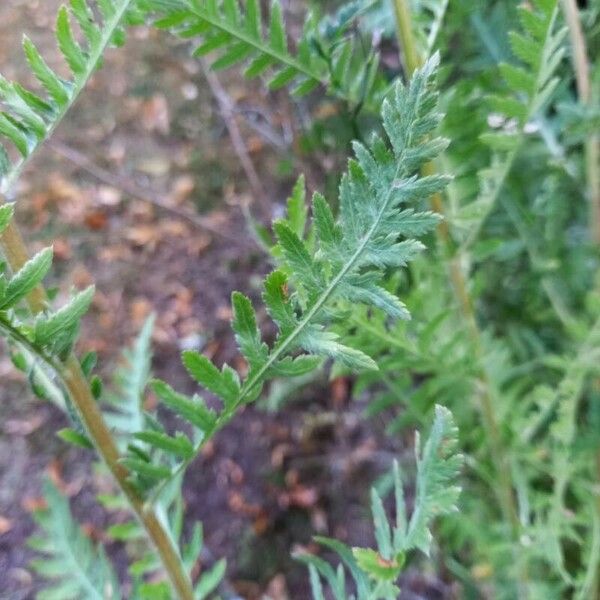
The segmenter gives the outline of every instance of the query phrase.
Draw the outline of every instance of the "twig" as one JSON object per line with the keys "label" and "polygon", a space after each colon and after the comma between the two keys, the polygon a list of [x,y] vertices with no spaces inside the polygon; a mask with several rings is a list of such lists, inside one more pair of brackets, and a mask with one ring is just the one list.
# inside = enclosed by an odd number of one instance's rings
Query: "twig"
{"label": "twig", "polygon": [[[589,105],[592,101],[592,90],[590,78],[590,67],[585,38],[580,21],[578,8],[575,0],[562,0],[562,5],[569,32],[572,47],[573,63],[579,99],[581,105]],[[600,136],[597,131],[591,131],[585,143],[586,174],[590,208],[590,226],[592,239],[596,245],[600,245]]]}
{"label": "twig", "polygon": [[220,230],[208,219],[184,209],[168,204],[158,197],[154,191],[140,186],[121,176],[114,175],[95,163],[88,157],[77,150],[57,140],[52,140],[47,143],[52,150],[103,183],[120,190],[130,196],[151,204],[161,210],[172,214],[198,227],[227,240],[239,242],[239,239],[233,237]]}
{"label": "twig", "polygon": [[272,212],[266,191],[263,185],[251,159],[235,118],[234,104],[217,77],[204,59],[200,63],[205,77],[218,106],[232,143],[236,154],[245,173],[251,188],[254,199],[264,217],[270,220]]}

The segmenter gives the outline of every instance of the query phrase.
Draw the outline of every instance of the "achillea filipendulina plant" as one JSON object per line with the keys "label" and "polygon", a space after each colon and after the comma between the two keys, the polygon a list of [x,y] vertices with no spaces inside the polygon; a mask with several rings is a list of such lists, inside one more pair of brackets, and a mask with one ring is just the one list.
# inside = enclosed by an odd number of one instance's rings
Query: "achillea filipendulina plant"
{"label": "achillea filipendulina plant", "polygon": [[[336,568],[318,555],[297,555],[307,565],[313,598],[393,599],[399,596],[398,579],[414,549],[430,555],[467,595],[500,598],[590,598],[598,596],[600,557],[600,502],[598,498],[598,370],[600,351],[598,252],[600,170],[597,134],[599,89],[597,5],[579,10],[573,0],[534,0],[518,7],[486,0],[477,4],[445,1],[363,0],[342,3],[334,13],[321,18],[319,5],[312,7],[296,40],[287,31],[283,5],[276,0],[267,8],[258,0],[73,0],[59,11],[55,33],[71,77],[57,76],[27,37],[23,46],[37,90],[0,78],[0,240],[5,260],[0,278],[0,330],[16,367],[26,373],[33,392],[68,413],[72,426],[58,433],[65,441],[96,452],[116,482],[120,494],[99,499],[108,507],[127,506],[135,519],[110,528],[111,537],[122,540],[147,539],[146,552],[130,565],[127,581],[120,581],[108,556],[85,536],[56,487],[43,484],[48,507],[38,513],[39,534],[31,542],[43,557],[33,565],[48,582],[45,598],[218,598],[226,564],[221,560],[197,577],[191,575],[203,545],[201,524],[184,536],[182,475],[204,446],[274,382],[285,377],[305,384],[324,362],[354,378],[353,394],[368,399],[366,416],[385,414],[390,435],[412,426],[432,429],[425,445],[417,441],[416,495],[403,498],[408,478],[393,467],[394,519],[388,517],[381,494],[371,492],[376,548],[349,548],[334,539],[316,538],[343,561]],[[147,21],[188,41],[193,56],[209,56],[213,70],[236,68],[272,90],[288,88],[295,101],[325,93],[343,105],[357,138],[335,200],[315,192],[307,206],[304,179],[297,180],[284,217],[260,234],[275,266],[262,284],[262,301],[277,333],[273,342],[266,343],[250,299],[238,292],[232,293],[232,331],[248,370],[242,375],[230,366],[217,366],[201,353],[186,351],[181,360],[202,391],[189,397],[162,380],[151,380],[150,319],[114,377],[116,393],[108,395],[94,372],[95,356],[74,354],[81,320],[93,299],[94,287],[74,293],[65,305],[56,309],[41,285],[52,264],[51,247],[30,258],[13,218],[14,188],[23,171],[76,102],[109,47],[123,44],[128,26]],[[142,403],[148,385],[179,424],[174,431]],[[459,511],[430,532],[432,519],[456,510],[461,455],[466,456]],[[387,48],[395,32],[401,66],[390,60]]]}

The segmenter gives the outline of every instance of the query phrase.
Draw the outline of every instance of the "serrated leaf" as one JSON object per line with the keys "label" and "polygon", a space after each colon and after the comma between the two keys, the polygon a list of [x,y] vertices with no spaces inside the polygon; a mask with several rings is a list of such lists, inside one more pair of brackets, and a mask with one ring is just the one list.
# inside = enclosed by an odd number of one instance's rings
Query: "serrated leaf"
{"label": "serrated leaf", "polygon": [[93,449],[94,447],[92,443],[87,436],[72,429],[68,428],[64,428],[57,432],[57,436],[69,443],[76,446],[87,449]]}
{"label": "serrated leaf", "polygon": [[135,438],[143,442],[147,443],[156,448],[163,450],[180,458],[187,459],[193,456],[194,448],[188,438],[183,434],[179,433],[174,437],[167,435],[168,434],[152,431],[143,431],[133,434]]}
{"label": "serrated leaf", "polygon": [[182,356],[183,363],[191,376],[200,384],[223,400],[226,406],[233,404],[238,398],[240,391],[240,386],[239,379],[236,372],[226,365],[221,372],[207,357],[199,353],[191,351],[185,351]]}
{"label": "serrated leaf", "polygon": [[419,510],[414,510],[408,526],[408,532],[404,544],[407,549],[415,547],[428,554],[431,542],[431,534],[429,530],[429,522],[436,516],[456,510],[456,504],[461,488],[455,483],[462,464],[462,456],[457,453],[458,440],[456,427],[451,413],[444,407],[437,405],[435,409],[435,419],[428,439],[422,450],[417,438],[416,450],[417,458],[417,488],[415,505]]}
{"label": "serrated leaf", "polygon": [[216,422],[216,418],[214,412],[205,406],[203,402],[199,398],[192,399],[176,392],[167,384],[159,380],[152,381],[152,387],[165,405],[172,409],[175,413],[201,430],[205,432],[210,431]]}
{"label": "serrated leaf", "polygon": [[74,38],[70,23],[68,7],[62,5],[59,10],[56,25],[56,34],[59,47],[67,63],[74,74],[79,75],[85,72],[87,61],[82,49]]}
{"label": "serrated leaf", "polygon": [[267,352],[267,348],[262,342],[256,321],[256,315],[249,298],[238,292],[232,293],[232,301],[233,315],[232,326],[240,350],[251,366],[256,366],[261,364],[266,360]]}
{"label": "serrated leaf", "polygon": [[0,309],[3,309],[12,307],[30,293],[44,278],[52,265],[53,251],[51,247],[47,247],[29,260],[23,266],[8,282],[4,295],[0,302]]}
{"label": "serrated leaf", "polygon": [[370,575],[374,580],[394,581],[398,578],[401,572],[405,557],[401,554],[391,559],[386,559],[374,550],[367,548],[353,548],[353,553],[360,568]]}
{"label": "serrated leaf", "polygon": [[49,95],[60,108],[69,102],[69,95],[65,86],[61,79],[49,68],[41,56],[34,44],[25,36],[23,42],[24,51],[28,62],[34,74]]}
{"label": "serrated leaf", "polygon": [[10,222],[13,216],[14,212],[14,204],[4,204],[0,205],[0,235],[4,231]]}
{"label": "serrated leaf", "polygon": [[37,318],[35,325],[35,336],[36,342],[42,345],[47,345],[52,343],[64,333],[69,334],[78,326],[80,320],[88,310],[93,298],[95,291],[94,286],[90,286],[85,290],[74,295],[67,304],[55,312],[47,315],[42,315]]}
{"label": "serrated leaf", "polygon": [[121,597],[117,579],[101,548],[93,546],[73,518],[67,501],[49,481],[44,481],[43,492],[48,508],[33,514],[44,537],[33,540],[33,546],[46,555],[43,559],[37,559],[32,565],[42,576],[52,578],[46,585],[45,592],[47,598],[85,598],[91,600],[116,600]]}
{"label": "serrated leaf", "polygon": [[308,211],[306,205],[306,188],[305,179],[302,174],[296,182],[287,203],[287,223],[289,227],[298,237],[302,239],[304,235],[304,231],[306,224]]}

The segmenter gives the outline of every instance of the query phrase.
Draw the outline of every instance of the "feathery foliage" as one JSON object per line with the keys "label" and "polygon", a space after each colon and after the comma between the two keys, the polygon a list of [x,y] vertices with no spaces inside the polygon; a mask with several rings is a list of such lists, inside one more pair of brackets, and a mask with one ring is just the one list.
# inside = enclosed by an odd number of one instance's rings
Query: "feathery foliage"
{"label": "feathery foliage", "polygon": [[494,114],[487,119],[495,123],[495,130],[483,133],[480,139],[492,149],[491,165],[480,173],[481,190],[478,199],[463,207],[457,217],[457,221],[468,233],[463,243],[468,247],[475,241],[487,217],[494,208],[524,141],[528,134],[539,131],[540,123],[536,119],[543,111],[555,90],[559,80],[555,74],[565,54],[564,42],[566,35],[566,28],[557,26],[558,0],[541,0],[518,8],[522,32],[510,31],[511,50],[521,64],[501,63],[499,68],[507,88],[500,93],[489,94],[487,102]]}
{"label": "feathery foliage", "polygon": [[[30,158],[53,131],[73,104],[100,62],[106,48],[110,45],[119,45],[123,43],[124,35],[123,26],[128,18],[135,18],[127,13],[133,8],[134,0],[99,0],[96,5],[102,19],[96,19],[94,10],[88,0],[71,0],[69,7],[63,5],[58,13],[56,24],[56,37],[58,46],[71,74],[71,79],[65,80],[49,67],[32,41],[24,36],[23,47],[29,67],[45,93],[43,97],[15,82],[8,81],[0,75],[0,167],[0,193],[5,194],[9,192]],[[2,142],[9,142],[18,152],[18,157],[12,160]],[[73,29],[73,22],[77,23],[82,32],[83,44],[77,39]]]}
{"label": "feathery foliage", "polygon": [[[56,311],[48,309],[33,319],[23,318],[19,310],[26,296],[41,283],[51,267],[53,254],[51,248],[46,248],[35,255],[14,274],[0,273],[0,327],[10,339],[33,351],[49,365],[55,366],[60,358],[68,355],[78,334],[80,321],[90,306],[94,292],[93,286],[74,294],[67,303]],[[0,207],[0,229],[4,229],[12,219],[13,205],[5,204]]]}
{"label": "feathery foliage", "polygon": [[114,410],[107,414],[107,420],[112,428],[127,442],[132,435],[144,429],[145,418],[143,404],[144,396],[150,377],[152,357],[151,339],[154,326],[154,315],[150,315],[146,320],[132,347],[124,350],[122,354],[122,362],[116,369],[113,377],[115,390],[106,395],[110,408]]}
{"label": "feathery foliage", "polygon": [[[403,303],[380,285],[384,269],[403,267],[423,249],[423,244],[410,236],[422,236],[440,221],[436,214],[418,212],[407,206],[443,189],[449,180],[446,176],[419,177],[419,168],[445,148],[445,140],[432,136],[440,120],[433,83],[438,59],[434,57],[416,73],[408,86],[397,85],[382,109],[382,119],[390,144],[376,136],[368,148],[357,141],[354,145],[355,156],[340,183],[340,215],[336,221],[323,195],[313,195],[312,210],[315,237],[309,244],[301,238],[304,216],[297,200],[303,195],[297,190],[292,202],[290,219],[276,222],[274,226],[282,265],[265,279],[263,297],[267,311],[280,331],[271,349],[262,339],[251,300],[236,291],[232,297],[233,317],[232,326],[240,349],[248,365],[248,372],[244,380],[227,364],[220,370],[204,356],[195,352],[184,352],[183,362],[192,377],[222,402],[222,411],[214,412],[200,396],[187,397],[177,392],[164,382],[156,381],[153,387],[162,402],[195,428],[197,439],[192,443],[186,435],[169,436],[160,428],[137,436],[158,451],[185,465],[211,435],[231,420],[238,408],[258,397],[267,378],[299,376],[314,369],[326,357],[357,370],[377,368],[372,358],[357,349],[344,345],[327,325],[332,319],[332,308],[350,303],[368,306],[383,312],[392,318],[406,319],[409,315]],[[169,463],[146,460],[136,452],[125,459],[125,465],[139,477],[138,484],[144,489],[169,479],[173,471]]]}
{"label": "feathery foliage", "polygon": [[248,0],[242,8],[238,0],[211,0],[207,2],[196,0],[144,0],[142,6],[156,17],[155,26],[171,30],[184,39],[201,39],[200,43],[194,42],[193,55],[198,56],[216,54],[211,63],[213,70],[227,69],[242,64],[246,78],[263,77],[272,91],[291,85],[293,95],[299,97],[308,93],[321,84],[353,106],[367,104],[372,108],[379,106],[387,86],[380,73],[378,55],[372,52],[366,55],[353,37],[344,35],[356,14],[356,10],[346,11],[339,19],[328,20],[323,28],[314,14],[305,21],[302,35],[295,45],[295,51],[290,48],[282,7],[279,0],[273,0],[267,15],[263,16],[260,0]]}
{"label": "feathery foliage", "polygon": [[[100,498],[107,510],[140,503],[139,522],[120,517],[107,535],[125,544],[135,558],[128,571],[128,598],[173,598],[159,571],[165,565],[144,541],[143,515],[154,514],[184,577],[197,572],[196,560],[213,565],[194,582],[187,597],[209,597],[224,577],[225,565],[203,548],[201,526],[183,527],[182,474],[207,441],[276,378],[305,381],[329,358],[334,375],[349,375],[353,396],[365,401],[367,416],[382,416],[391,435],[435,419],[428,443],[418,448],[414,507],[406,511],[399,468],[394,468],[396,522],[388,520],[380,494],[371,493],[376,548],[351,548],[327,537],[316,541],[342,559],[337,569],[318,556],[305,556],[314,598],[396,598],[404,564],[413,549],[430,552],[432,519],[453,509],[457,498],[458,441],[451,416],[437,404],[449,405],[461,431],[460,445],[470,465],[460,512],[435,527],[441,569],[465,597],[593,598],[600,587],[600,513],[597,502],[600,410],[598,255],[586,239],[588,187],[580,184],[600,169],[587,148],[598,121],[598,6],[579,11],[591,77],[590,101],[575,97],[576,81],[567,64],[568,45],[559,1],[451,3],[446,0],[411,0],[414,44],[423,58],[438,47],[444,59],[440,105],[448,115],[440,130],[453,144],[435,136],[439,118],[434,84],[436,56],[408,84],[390,44],[394,13],[388,0],[335,3],[336,12],[321,19],[318,10],[308,16],[297,41],[285,28],[284,3],[253,0],[134,0],[77,0],[59,12],[56,35],[71,75],[67,82],[52,71],[27,39],[24,50],[44,96],[0,78],[0,191],[8,192],[32,155],[68,111],[110,45],[122,43],[124,24],[145,17],[189,42],[195,55],[208,57],[214,71],[240,66],[248,78],[262,78],[271,90],[289,87],[310,116],[318,95],[302,100],[303,95],[324,89],[346,103],[359,141],[340,184],[337,217],[322,194],[313,194],[309,218],[303,177],[296,184],[285,214],[262,239],[269,246],[277,269],[264,280],[262,300],[276,337],[269,343],[250,298],[233,293],[233,331],[247,368],[218,367],[198,352],[183,353],[184,366],[205,391],[190,397],[155,379],[151,384],[162,405],[156,412],[143,399],[150,375],[152,322],[148,321],[114,377],[113,391],[104,394],[92,353],[74,363],[83,373],[83,387],[102,403],[127,479],[121,495]],[[91,302],[92,288],[74,295],[64,308],[30,317],[25,300],[51,268],[52,250],[48,247],[11,274],[3,264],[0,276],[0,331],[34,392],[66,409],[72,426],[58,433],[65,441],[85,448],[102,447],[82,423],[65,379],[80,320]],[[48,510],[41,513],[40,572],[53,578],[45,597],[118,597],[120,592],[109,564],[78,528],[56,489],[46,487]],[[441,252],[424,255],[422,241],[441,220],[421,207],[432,193],[445,204],[449,229],[439,228]],[[383,129],[356,115],[363,108],[379,114],[383,97]],[[449,187],[445,176],[419,176],[424,166],[457,174]],[[0,234],[12,216],[12,205],[0,205]],[[449,285],[449,276],[465,276],[464,286]],[[481,426],[487,409],[492,415],[493,427]],[[500,510],[501,495],[508,497],[509,511]],[[181,419],[162,419],[165,407]],[[570,51],[581,59],[581,39]],[[335,137],[330,150],[336,154],[341,141]]]}
{"label": "feathery foliage", "polygon": [[411,517],[407,519],[402,480],[398,463],[394,463],[393,473],[396,519],[392,524],[386,515],[382,499],[374,487],[371,491],[371,504],[377,549],[365,548],[349,548],[337,540],[326,538],[316,538],[320,544],[338,554],[352,575],[356,589],[356,595],[347,594],[344,570],[341,564],[336,571],[324,560],[316,556],[305,554],[296,555],[309,566],[312,593],[314,600],[320,600],[325,597],[320,577],[326,581],[336,600],[346,600],[351,597],[360,600],[395,600],[400,592],[396,583],[406,561],[406,554],[415,548],[428,554],[431,543],[430,527],[434,518],[455,511],[460,489],[456,484],[463,457],[457,453],[458,440],[456,427],[451,414],[448,410],[438,405],[435,409],[435,416],[431,432],[425,446],[421,450],[418,435],[416,445],[417,474],[415,503]]}
{"label": "feathery foliage", "polygon": [[32,563],[34,570],[49,581],[47,587],[36,596],[40,600],[60,599],[65,600],[84,598],[91,600],[115,600],[121,597],[118,580],[102,549],[94,546],[78,525],[73,519],[68,502],[50,482],[44,483],[44,498],[48,507],[40,510],[33,515],[43,535],[30,538],[29,543],[36,551],[45,554],[44,558],[35,559]]}

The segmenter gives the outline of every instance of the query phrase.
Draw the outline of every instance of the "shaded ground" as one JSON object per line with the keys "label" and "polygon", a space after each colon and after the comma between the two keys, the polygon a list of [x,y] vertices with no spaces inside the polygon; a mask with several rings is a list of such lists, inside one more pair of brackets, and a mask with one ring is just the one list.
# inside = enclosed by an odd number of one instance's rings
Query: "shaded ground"
{"label": "shaded ground", "polygon": [[[105,375],[151,311],[156,313],[154,373],[183,390],[191,385],[178,362],[182,348],[200,348],[218,361],[237,361],[229,324],[229,293],[235,288],[257,298],[260,279],[269,266],[247,231],[240,206],[251,199],[245,176],[198,63],[188,58],[185,46],[169,37],[138,28],[130,37],[125,50],[113,52],[51,144],[36,158],[19,189],[18,217],[34,249],[54,240],[57,259],[54,275],[63,292],[96,281],[97,294],[91,314],[86,318],[80,351],[97,350]],[[191,467],[184,485],[189,517],[203,521],[209,557],[229,557],[228,581],[243,598],[308,598],[305,571],[290,559],[292,550],[310,546],[313,534],[333,535],[351,543],[369,543],[368,487],[408,442],[382,442],[383,423],[364,422],[360,406],[348,402],[348,381],[319,382],[303,392],[300,399],[275,415],[256,408],[247,409]],[[31,554],[24,545],[34,526],[28,513],[39,504],[40,484],[45,472],[64,484],[77,512],[97,536],[106,517],[95,505],[93,493],[102,482],[91,480],[88,457],[67,447],[50,433],[67,424],[56,409],[33,399],[4,352],[0,360],[0,599],[30,599],[38,583],[26,567]],[[254,119],[255,126],[243,126],[244,141],[269,197],[263,199],[276,215],[299,170],[291,170],[293,115],[285,96],[272,97],[230,74],[224,82],[228,95]],[[58,2],[21,0],[0,5],[0,68],[6,76],[27,80],[19,47],[20,32],[26,31],[56,63],[49,30]],[[441,583],[408,573],[407,597],[451,597]],[[147,201],[157,199],[168,206],[202,215],[211,232]],[[305,164],[311,186],[322,183],[335,161],[321,157],[319,168]],[[102,181],[89,172],[95,167],[112,175]],[[133,184],[146,199],[133,197],[128,191]],[[114,544],[110,553],[122,558],[124,549]]]}

